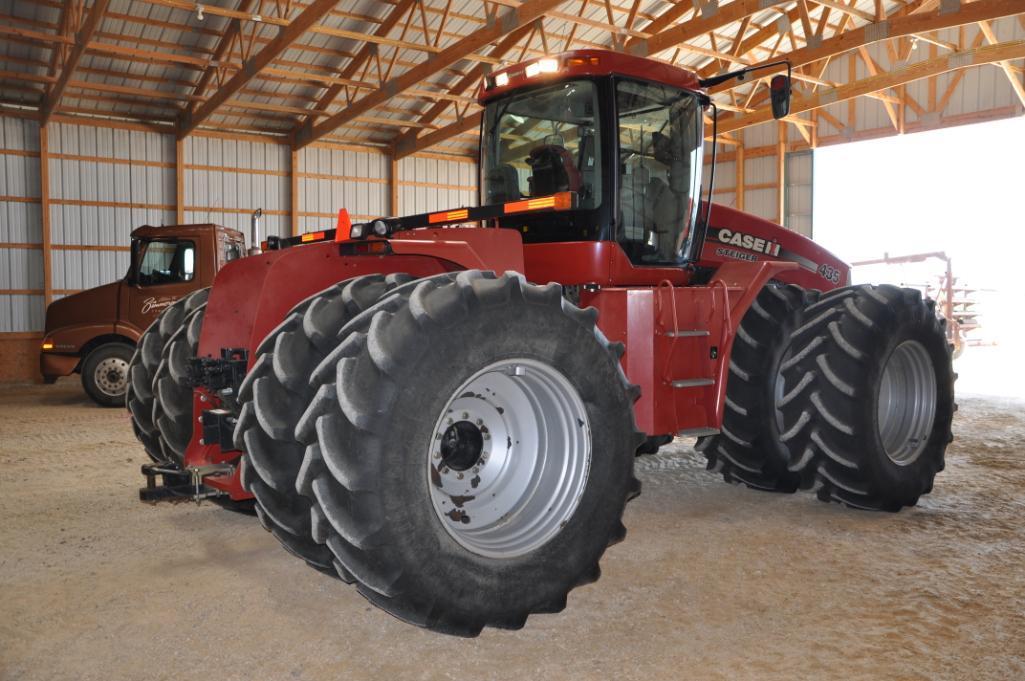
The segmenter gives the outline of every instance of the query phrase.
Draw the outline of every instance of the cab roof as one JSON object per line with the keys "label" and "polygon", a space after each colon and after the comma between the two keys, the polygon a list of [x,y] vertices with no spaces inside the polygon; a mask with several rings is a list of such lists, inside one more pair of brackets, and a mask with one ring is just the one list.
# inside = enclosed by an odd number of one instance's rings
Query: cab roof
{"label": "cab roof", "polygon": [[480,104],[517,89],[531,85],[569,80],[577,77],[622,75],[655,82],[693,91],[701,91],[697,75],[691,71],[659,61],[613,51],[594,49],[586,49],[565,52],[548,57],[526,61],[494,72],[485,78],[478,91],[477,98]]}
{"label": "cab roof", "polygon": [[159,226],[143,225],[131,231],[131,238],[197,237],[212,230],[225,234],[232,238],[243,239],[244,235],[240,231],[212,223],[199,223],[195,224],[169,225]]}

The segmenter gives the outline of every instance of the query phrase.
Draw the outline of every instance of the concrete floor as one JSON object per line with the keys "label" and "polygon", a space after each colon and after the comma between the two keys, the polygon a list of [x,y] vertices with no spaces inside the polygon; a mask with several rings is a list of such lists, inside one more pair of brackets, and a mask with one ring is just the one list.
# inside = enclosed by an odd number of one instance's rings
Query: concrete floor
{"label": "concrete floor", "polygon": [[0,393],[0,679],[451,679],[968,679],[1021,679],[1025,671],[1025,402],[962,397],[947,469],[919,507],[894,515],[861,513],[819,503],[806,494],[779,496],[728,486],[704,471],[702,459],[682,443],[638,463],[645,493],[628,507],[628,540],[608,551],[600,582],[574,591],[564,614],[532,617],[521,632],[487,631],[475,641],[444,637],[407,626],[368,605],[353,589],[320,575],[285,553],[254,519],[208,505],[146,506],[135,500],[144,455],[132,436],[126,413],[92,407],[73,380],[53,386],[5,386]]}

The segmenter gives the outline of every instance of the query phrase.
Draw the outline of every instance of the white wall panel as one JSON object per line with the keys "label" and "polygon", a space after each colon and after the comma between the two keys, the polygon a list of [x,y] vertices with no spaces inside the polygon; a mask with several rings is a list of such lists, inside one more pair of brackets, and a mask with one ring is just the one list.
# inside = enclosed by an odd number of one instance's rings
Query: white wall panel
{"label": "white wall panel", "polygon": [[299,197],[300,231],[304,232],[335,227],[339,209],[345,208],[353,220],[362,220],[389,215],[389,160],[384,154],[341,148],[305,147],[299,154]]}
{"label": "white wall panel", "polygon": [[42,330],[44,325],[44,316],[43,295],[16,295],[0,294],[0,333],[15,332],[37,332]]}
{"label": "white wall panel", "polygon": [[287,146],[243,140],[222,139],[202,136],[186,138],[184,148],[185,180],[184,195],[186,223],[215,223],[249,233],[252,212],[259,208],[263,208],[264,216],[262,223],[263,235],[289,236],[291,232],[289,210],[289,150]]}
{"label": "white wall panel", "polygon": [[[12,117],[0,117],[0,149],[14,153],[0,154],[0,207],[0,243],[40,244],[42,239],[40,206],[38,126],[35,121]],[[0,248],[0,289],[21,292],[43,289],[42,250],[26,248]],[[42,330],[42,296],[23,293],[0,293],[0,332],[28,332]]]}
{"label": "white wall panel", "polygon": [[477,205],[478,199],[476,165],[471,163],[444,160],[432,157],[410,156],[399,161],[398,179],[399,183],[399,214],[412,214]]}
{"label": "white wall panel", "polygon": [[813,167],[813,151],[805,151],[788,153],[786,157],[786,170],[785,174],[786,188],[785,208],[786,212],[785,226],[806,236],[812,236],[812,209],[813,193],[812,189]]}

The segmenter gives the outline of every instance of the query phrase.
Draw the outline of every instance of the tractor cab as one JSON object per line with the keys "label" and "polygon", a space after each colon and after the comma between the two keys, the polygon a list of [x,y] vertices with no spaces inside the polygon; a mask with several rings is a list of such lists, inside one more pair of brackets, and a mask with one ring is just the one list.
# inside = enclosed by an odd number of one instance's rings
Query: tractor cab
{"label": "tractor cab", "polygon": [[698,91],[698,81],[692,73],[663,64],[652,73],[651,61],[603,51],[577,51],[500,71],[486,79],[481,93],[484,109],[481,142],[481,205],[513,202],[573,191],[576,197],[575,207],[568,211],[542,213],[528,212],[498,219],[498,226],[517,229],[526,244],[577,241],[617,241],[634,265],[677,266],[693,259],[700,198],[703,138],[703,111],[709,99]]}

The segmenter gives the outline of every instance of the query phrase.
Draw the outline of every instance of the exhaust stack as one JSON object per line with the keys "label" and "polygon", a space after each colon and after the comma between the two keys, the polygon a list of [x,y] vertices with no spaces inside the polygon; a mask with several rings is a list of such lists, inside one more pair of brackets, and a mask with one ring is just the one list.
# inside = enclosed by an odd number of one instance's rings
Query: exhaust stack
{"label": "exhaust stack", "polygon": [[262,216],[262,208],[258,208],[252,215],[251,220],[251,243],[247,252],[249,256],[261,254],[261,244],[260,223]]}

